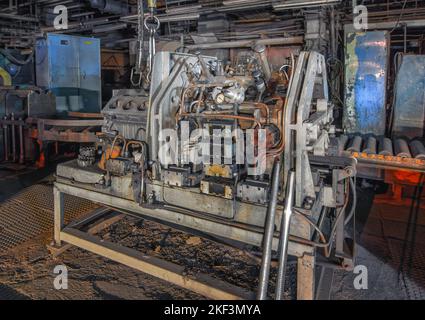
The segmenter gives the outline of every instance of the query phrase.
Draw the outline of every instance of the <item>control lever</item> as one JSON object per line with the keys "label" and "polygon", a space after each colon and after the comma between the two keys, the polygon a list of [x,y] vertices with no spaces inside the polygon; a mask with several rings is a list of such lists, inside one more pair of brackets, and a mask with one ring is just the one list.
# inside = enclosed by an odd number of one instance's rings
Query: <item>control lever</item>
{"label": "control lever", "polygon": [[286,191],[285,204],[283,215],[281,220],[280,235],[278,254],[279,259],[277,279],[275,298],[277,300],[282,300],[284,289],[288,250],[289,238],[290,224],[293,211],[294,197],[295,175],[294,171],[290,171],[288,178],[288,182]]}

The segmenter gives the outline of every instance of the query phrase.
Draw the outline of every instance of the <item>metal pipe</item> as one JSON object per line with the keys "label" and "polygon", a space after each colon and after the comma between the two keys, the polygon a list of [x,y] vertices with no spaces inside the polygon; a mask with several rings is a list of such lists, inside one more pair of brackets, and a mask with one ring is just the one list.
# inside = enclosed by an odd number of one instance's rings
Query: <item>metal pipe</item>
{"label": "metal pipe", "polygon": [[334,6],[331,6],[330,15],[330,38],[331,52],[331,56],[332,58],[336,58],[337,56],[337,52],[336,37],[336,33],[335,14],[335,10]]}
{"label": "metal pipe", "polygon": [[389,156],[393,156],[393,148],[391,139],[387,138],[384,137],[383,139],[382,137],[379,143],[379,153],[380,155]]}
{"label": "metal pipe", "polygon": [[301,45],[304,41],[304,36],[298,36],[296,37],[285,37],[265,39],[251,40],[246,40],[230,41],[210,43],[187,45],[186,47],[191,50],[214,49],[239,48],[246,47],[251,47],[256,44],[269,45],[293,45],[297,44]]}
{"label": "metal pipe", "polygon": [[[9,128],[7,124],[4,124],[3,128],[4,130],[4,145],[5,161],[8,161],[9,159],[9,136],[8,134]],[[4,116],[4,120],[7,120],[7,116]]]}
{"label": "metal pipe", "polygon": [[347,151],[354,152],[360,152],[362,141],[362,137],[360,136],[355,136],[352,140],[350,146],[347,150]]}
{"label": "metal pipe", "polygon": [[12,158],[13,162],[16,162],[16,138],[15,125],[13,123],[14,119],[15,121],[14,114],[12,113],[11,117],[12,125],[11,123],[11,128],[12,146]]}
{"label": "metal pipe", "polygon": [[21,123],[22,119],[23,118],[19,118],[20,123],[19,126],[19,139],[20,149],[19,162],[20,164],[24,164],[25,159],[24,152],[24,139],[23,128],[23,124]]}
{"label": "metal pipe", "polygon": [[280,233],[279,248],[279,260],[277,278],[276,290],[275,294],[276,300],[282,300],[284,290],[286,269],[289,238],[290,224],[291,219],[293,212],[294,195],[295,175],[293,170],[289,174],[285,200],[285,206],[283,214],[281,221]]}
{"label": "metal pipe", "polygon": [[0,13],[0,18],[17,20],[29,22],[39,22],[38,18],[29,16],[17,15],[4,13]]}
{"label": "metal pipe", "polygon": [[310,0],[308,1],[299,1],[293,2],[295,1],[287,2],[278,2],[275,4],[273,4],[273,9],[276,11],[281,11],[291,9],[297,9],[303,7],[303,6],[307,7],[326,6],[324,5],[338,4],[342,1],[340,0]]}
{"label": "metal pipe", "polygon": [[343,135],[338,138],[338,154],[341,155],[344,150],[345,152],[345,148],[348,141],[348,136],[344,135]]}
{"label": "metal pipe", "polygon": [[138,50],[137,57],[136,70],[139,74],[141,72],[143,59],[144,34],[144,11],[143,4],[142,0],[138,0],[138,16],[139,14],[138,21],[137,35],[138,43]]}
{"label": "metal pipe", "polygon": [[261,44],[256,44],[253,48],[253,50],[257,53],[259,62],[260,62],[262,70],[263,70],[264,77],[267,83],[271,78],[271,69],[267,58],[265,45]]}
{"label": "metal pipe", "polygon": [[396,139],[394,144],[396,156],[406,158],[411,158],[411,156],[409,148],[407,142],[403,139]]}
{"label": "metal pipe", "polygon": [[364,153],[371,154],[376,154],[377,144],[376,138],[375,138],[371,136],[367,139],[365,147],[363,150]]}
{"label": "metal pipe", "polygon": [[130,9],[130,8],[127,4],[120,1],[114,0],[89,0],[90,5],[91,7],[99,10],[103,13],[104,12],[108,13],[121,15],[121,14],[125,15],[129,13]]}
{"label": "metal pipe", "polygon": [[413,157],[414,157],[417,159],[425,160],[425,148],[421,141],[417,140],[415,140],[410,143],[410,147],[412,152]]}
{"label": "metal pipe", "polygon": [[109,25],[109,24],[97,26],[92,29],[92,32],[96,34],[97,33],[111,32],[112,31],[119,30],[127,28],[127,24],[125,23],[116,23]]}
{"label": "metal pipe", "polygon": [[270,272],[273,239],[275,223],[275,218],[277,203],[278,193],[280,181],[281,157],[276,161],[273,168],[272,181],[271,196],[267,212],[265,230],[263,237],[263,251],[262,260],[259,279],[259,286],[257,294],[257,300],[265,300],[267,297],[269,276]]}

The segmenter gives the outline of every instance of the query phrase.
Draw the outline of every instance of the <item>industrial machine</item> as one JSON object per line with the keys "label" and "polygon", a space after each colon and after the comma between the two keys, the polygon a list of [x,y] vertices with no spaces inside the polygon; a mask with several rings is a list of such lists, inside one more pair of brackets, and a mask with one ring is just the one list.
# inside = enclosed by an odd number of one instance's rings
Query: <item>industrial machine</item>
{"label": "industrial machine", "polygon": [[[58,165],[55,187],[55,244],[60,247],[62,241],[84,248],[212,298],[253,298],[252,294],[206,276],[188,280],[180,272],[179,266],[158,261],[152,257],[147,258],[136,251],[103,241],[79,228],[95,217],[90,217],[65,227],[63,217],[63,193],[88,199],[123,212],[139,215],[222,238],[263,248],[262,264],[257,298],[266,299],[272,251],[279,251],[279,275],[275,298],[282,298],[287,253],[298,258],[298,299],[314,299],[314,279],[315,255],[318,248],[323,255],[336,259],[348,269],[352,265],[353,243],[344,231],[353,214],[348,205],[351,176],[355,176],[355,161],[351,158],[338,156],[333,122],[333,108],[328,98],[325,58],[316,52],[302,52],[296,61],[293,57],[289,83],[272,81],[272,72],[262,46],[254,46],[249,63],[242,68],[223,67],[223,62],[214,57],[181,53],[160,52],[155,55],[150,92],[130,90],[117,91],[103,110],[104,123],[98,144],[81,149],[79,159]],[[287,96],[278,95],[285,84]],[[322,229],[326,224],[332,226],[328,233]]]}
{"label": "industrial machine", "polygon": [[19,86],[0,86],[0,121],[1,129],[0,136],[2,143],[0,147],[0,162],[2,166],[19,169],[25,165],[35,163],[38,168],[45,167],[48,156],[48,144],[55,143],[55,154],[59,153],[59,143],[92,143],[97,141],[96,132],[101,130],[102,121],[98,119],[80,119],[85,114],[77,113],[69,113],[67,118],[58,118],[57,113],[55,96],[52,92],[33,86],[24,88]]}
{"label": "industrial machine", "polygon": [[96,113],[100,111],[102,102],[101,93],[100,40],[95,38],[84,37],[58,34],[46,34],[45,37],[38,38],[35,48],[35,64],[37,85],[44,89],[48,89],[56,96],[56,108],[58,113],[65,113],[68,111],[90,113]]}
{"label": "industrial machine", "polygon": [[[28,164],[35,164],[39,168],[45,167],[49,152],[57,155],[61,152],[71,154],[73,144],[82,143],[92,143],[97,141],[96,132],[100,130],[103,121],[99,119],[101,103],[100,60],[100,39],[62,35],[48,34],[44,37],[38,38],[36,46],[25,55],[18,50],[0,49],[0,89],[0,140],[0,156],[1,168],[22,169]],[[69,143],[70,148],[60,148],[59,143]],[[38,85],[29,85],[34,82],[35,77]]]}

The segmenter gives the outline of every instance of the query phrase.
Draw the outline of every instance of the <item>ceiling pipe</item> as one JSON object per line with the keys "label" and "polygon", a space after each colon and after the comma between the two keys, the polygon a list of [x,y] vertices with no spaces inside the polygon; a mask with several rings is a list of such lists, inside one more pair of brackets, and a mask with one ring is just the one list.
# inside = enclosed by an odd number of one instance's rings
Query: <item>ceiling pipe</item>
{"label": "ceiling pipe", "polygon": [[284,37],[264,39],[252,40],[241,40],[235,41],[217,42],[205,43],[189,45],[184,46],[191,50],[214,49],[224,49],[233,48],[252,47],[256,45],[262,45],[266,46],[271,45],[295,45],[299,44],[299,45],[303,44],[304,40],[304,36],[300,36],[296,37]]}
{"label": "ceiling pipe", "polygon": [[118,0],[89,0],[90,5],[91,7],[99,10],[99,11],[108,13],[121,15],[122,14],[126,15],[129,14],[130,10],[130,6],[129,5]]}

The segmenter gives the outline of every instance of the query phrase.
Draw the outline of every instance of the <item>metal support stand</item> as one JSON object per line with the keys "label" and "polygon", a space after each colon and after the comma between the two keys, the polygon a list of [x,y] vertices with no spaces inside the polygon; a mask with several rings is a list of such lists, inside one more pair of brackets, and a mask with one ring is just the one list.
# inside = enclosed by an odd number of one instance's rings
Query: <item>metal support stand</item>
{"label": "metal support stand", "polygon": [[[114,222],[118,221],[121,217],[112,218],[99,226],[95,226],[91,228],[86,232],[79,230],[90,222],[95,218],[98,218],[110,210],[96,211],[90,216],[74,222],[65,227],[63,218],[64,216],[64,194],[56,187],[54,187],[54,202],[55,206],[54,215],[54,233],[55,247],[50,248],[55,255],[60,254],[72,245],[76,246],[104,257],[123,264],[148,274],[199,294],[212,299],[236,300],[243,299],[252,299],[255,297],[254,293],[248,291],[204,274],[197,274],[194,278],[184,275],[184,267],[152,256],[146,255],[138,251],[99,238],[92,235],[102,228],[110,225]],[[66,245],[61,246],[62,242],[66,242]]]}
{"label": "metal support stand", "polygon": [[61,246],[61,231],[64,226],[64,195],[54,186],[53,190],[54,194],[54,241],[56,245],[57,246]]}
{"label": "metal support stand", "polygon": [[[86,231],[82,231],[82,227],[93,224],[93,220],[99,218],[111,210],[99,210],[79,220],[72,222],[65,227],[64,222],[64,193],[96,202],[123,213],[129,212],[133,215],[138,215],[142,218],[178,225],[201,232],[232,240],[259,246],[264,235],[260,230],[254,231],[242,229],[238,226],[227,225],[202,218],[162,209],[152,209],[141,207],[136,202],[89,190],[84,190],[76,186],[56,182],[54,188],[54,238],[55,246],[49,247],[54,256],[60,254],[73,245],[136,269],[148,274],[195,292],[211,299],[255,299],[255,293],[235,286],[205,274],[199,274],[194,278],[189,278],[184,275],[184,267],[147,255],[135,250],[99,238],[94,235],[102,228],[116,222],[121,218],[115,217],[102,220],[102,224],[89,227]],[[305,263],[298,263],[298,286],[297,299],[312,299],[314,295],[314,249],[308,246],[289,241],[289,253]],[[278,250],[278,238],[274,235],[272,245],[273,250]],[[299,226],[306,233],[311,234],[308,225]]]}
{"label": "metal support stand", "polygon": [[297,277],[297,300],[314,300],[315,284],[315,257],[314,253],[312,254],[306,254],[302,257],[298,258]]}

